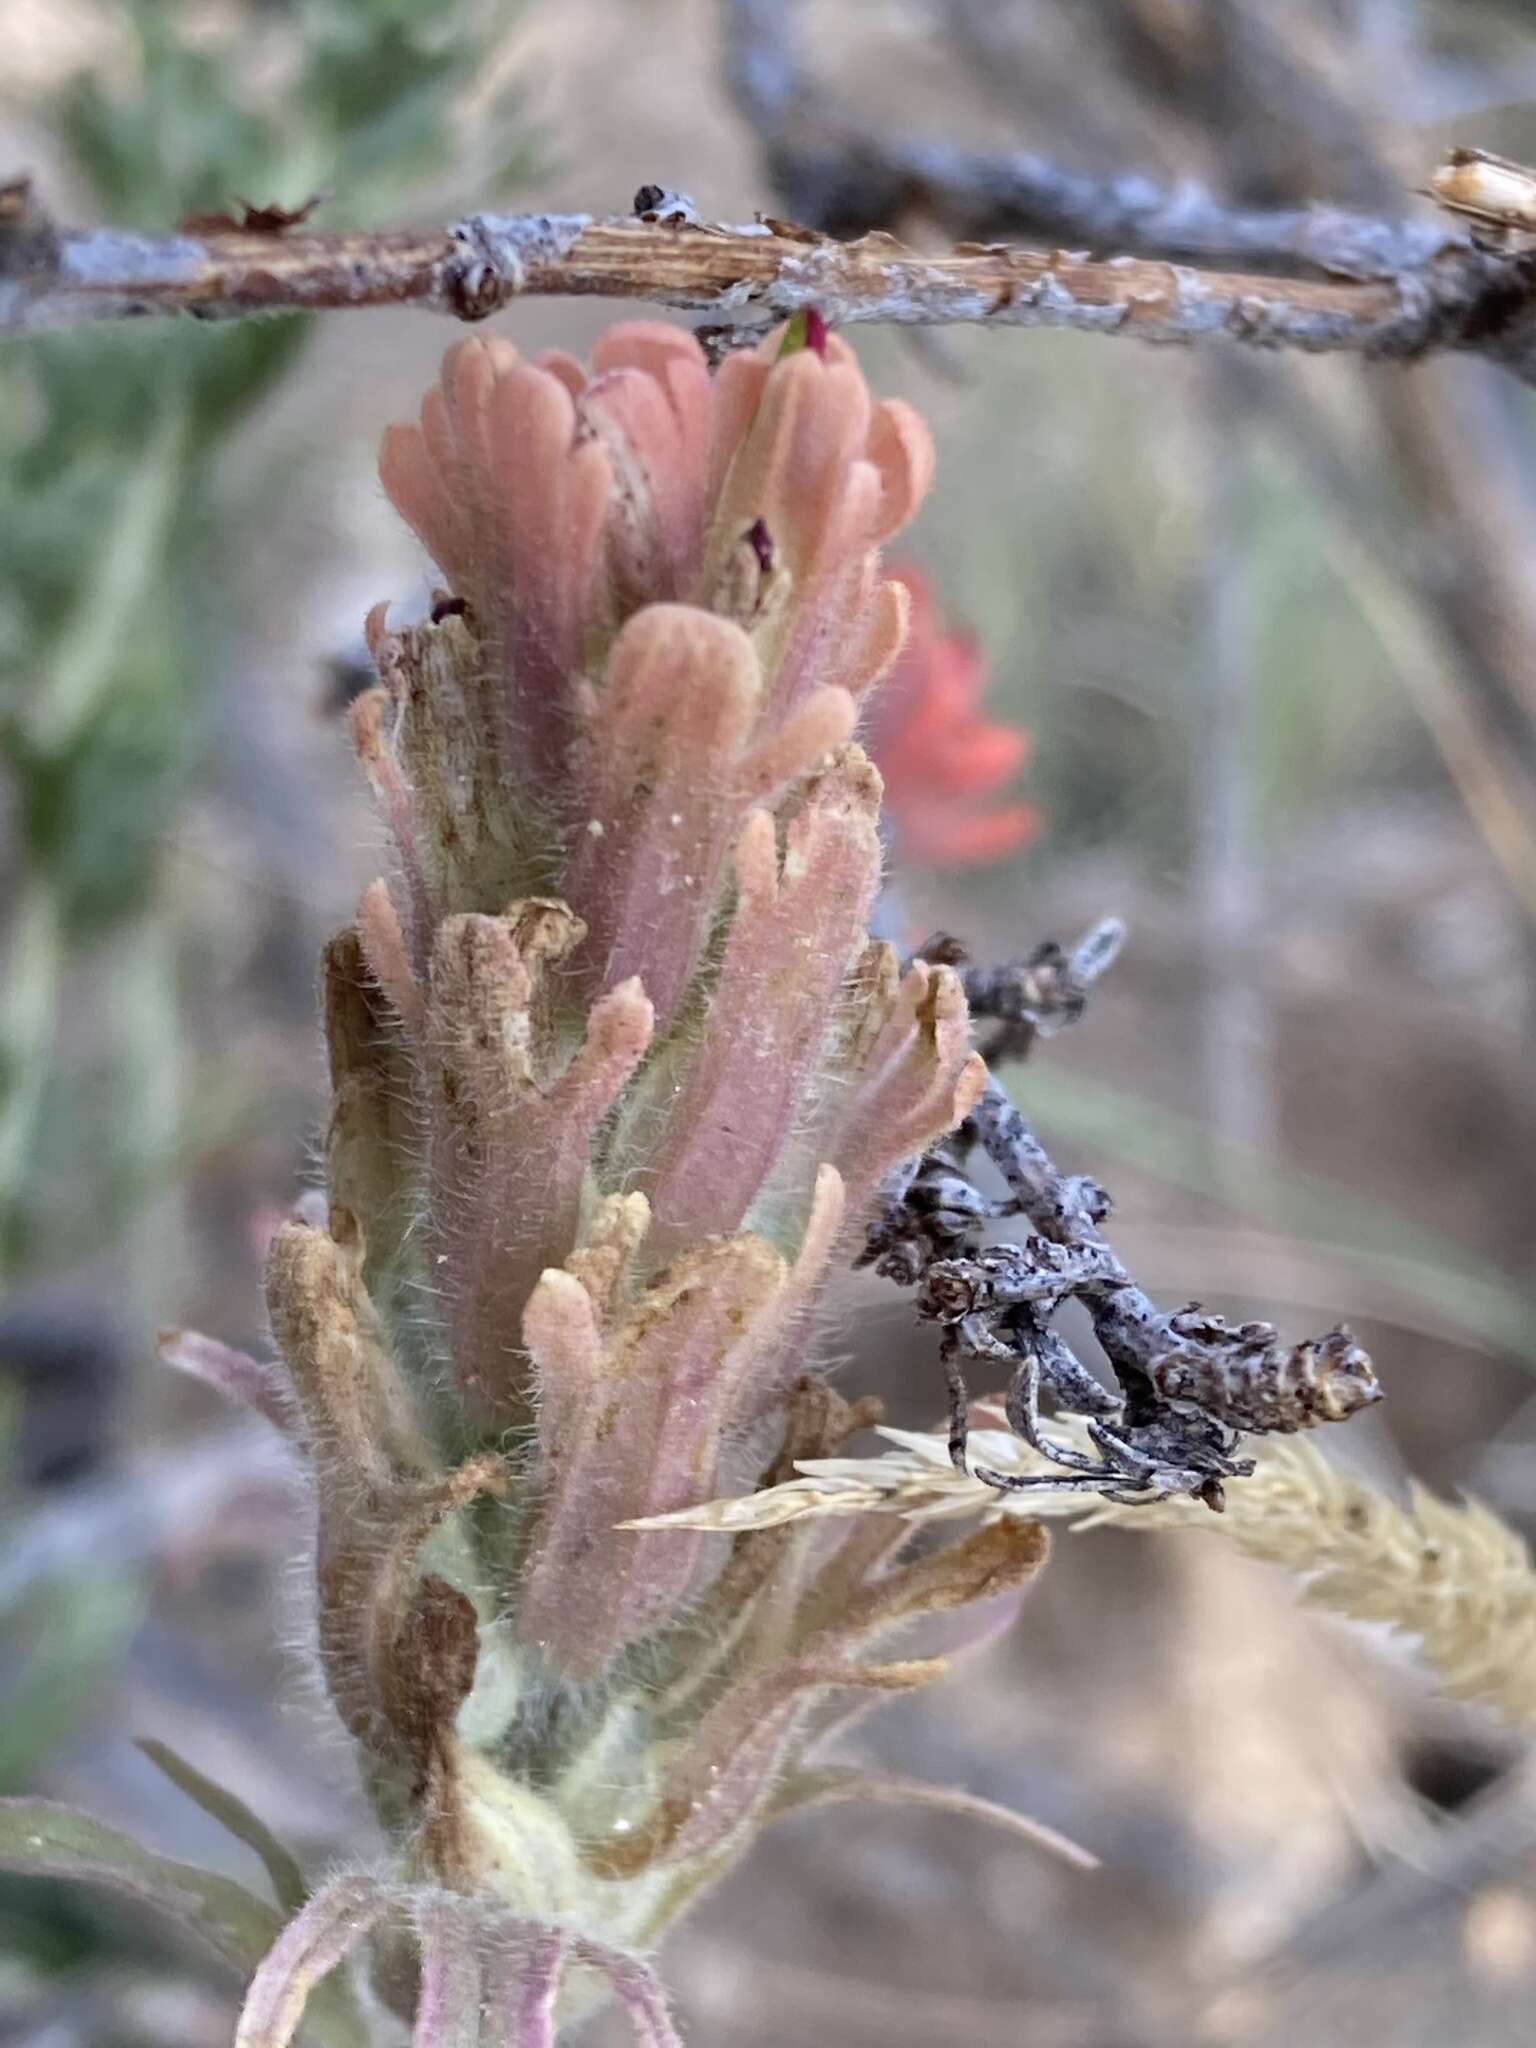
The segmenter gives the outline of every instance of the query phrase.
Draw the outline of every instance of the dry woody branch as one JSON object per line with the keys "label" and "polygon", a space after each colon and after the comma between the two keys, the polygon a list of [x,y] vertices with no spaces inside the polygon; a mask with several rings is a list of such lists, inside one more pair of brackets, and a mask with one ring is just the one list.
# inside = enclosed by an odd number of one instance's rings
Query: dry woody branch
{"label": "dry woody branch", "polygon": [[188,313],[208,319],[287,311],[410,305],[472,322],[523,296],[594,296],[671,307],[752,332],[814,306],[833,327],[864,323],[1064,328],[1164,343],[1236,342],[1247,346],[1406,361],[1444,350],[1476,350],[1536,382],[1531,259],[1523,252],[1483,247],[1457,234],[1353,236],[1363,274],[1291,276],[1200,268],[1156,258],[973,242],[930,256],[879,230],[845,243],[820,230],[766,217],[745,226],[706,222],[689,201],[643,187],[632,215],[476,213],[448,226],[369,233],[322,233],[269,207],[222,226],[198,222],[165,237],[53,226],[22,178],[0,190],[0,330],[29,331],[98,320]]}
{"label": "dry woody branch", "polygon": [[[1194,1302],[1175,1314],[1162,1311],[1137,1284],[1101,1231],[1112,1207],[1106,1191],[1090,1178],[1062,1174],[995,1075],[956,1130],[889,1178],[859,1260],[893,1282],[918,1287],[918,1312],[939,1325],[950,1412],[949,1455],[956,1469],[1005,1494],[1049,1489],[1085,1492],[1136,1507],[1181,1494],[1222,1512],[1227,1481],[1251,1477],[1255,1461],[1240,1453],[1245,1436],[1288,1435],[1348,1418],[1382,1397],[1370,1359],[1343,1326],[1288,1348],[1268,1323],[1231,1324]],[[987,1055],[1027,1052],[1032,1041],[1079,1018],[1091,984],[1116,956],[1125,934],[1119,920],[1105,919],[1069,951],[1052,944],[1003,969],[963,967],[971,1018],[997,1025]],[[1007,1379],[1006,1420],[1044,1464],[1042,1472],[1022,1473],[972,1461],[969,1443],[969,1376],[978,1370]],[[1085,1365],[1056,1326],[1056,1318],[1071,1301],[1082,1304],[1116,1384],[1112,1391]],[[1041,1404],[1086,1420],[1077,1444],[1047,1432]],[[1030,1233],[1018,1243],[985,1243],[992,1222],[1017,1216]],[[963,948],[941,936],[924,953],[962,967]],[[989,1197],[973,1161],[1001,1180],[1005,1193]]]}

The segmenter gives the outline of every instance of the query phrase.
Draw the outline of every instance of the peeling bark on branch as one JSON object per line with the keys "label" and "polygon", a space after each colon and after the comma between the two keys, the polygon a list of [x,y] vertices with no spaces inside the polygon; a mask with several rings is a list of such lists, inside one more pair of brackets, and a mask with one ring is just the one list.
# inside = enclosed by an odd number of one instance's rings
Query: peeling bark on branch
{"label": "peeling bark on branch", "polygon": [[963,244],[949,254],[928,256],[877,233],[848,244],[777,221],[742,227],[589,215],[476,215],[452,226],[365,234],[230,228],[152,238],[109,229],[0,231],[0,329],[38,329],[104,319],[187,312],[207,319],[288,310],[410,304],[463,319],[481,319],[519,296],[601,296],[670,306],[746,327],[763,326],[813,304],[831,321],[1073,328],[1174,344],[1232,340],[1256,346],[1406,359],[1449,347],[1486,349],[1529,381],[1536,380],[1536,335],[1528,260],[1451,243],[1418,268],[1376,280],[1300,279],[1221,272],[1126,256],[1097,261],[1072,252]]}

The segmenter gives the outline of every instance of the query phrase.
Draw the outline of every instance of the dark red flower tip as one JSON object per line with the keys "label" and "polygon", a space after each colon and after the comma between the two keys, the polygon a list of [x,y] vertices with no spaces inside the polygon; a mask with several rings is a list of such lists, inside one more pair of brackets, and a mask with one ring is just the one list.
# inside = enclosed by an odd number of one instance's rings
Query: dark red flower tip
{"label": "dark red flower tip", "polygon": [[747,531],[745,538],[754,550],[761,573],[765,576],[771,573],[774,565],[774,548],[771,534],[765,520],[760,516]]}
{"label": "dark red flower tip", "polygon": [[813,307],[806,307],[791,315],[784,329],[779,354],[786,357],[807,349],[824,361],[827,356],[830,330],[824,317]]}

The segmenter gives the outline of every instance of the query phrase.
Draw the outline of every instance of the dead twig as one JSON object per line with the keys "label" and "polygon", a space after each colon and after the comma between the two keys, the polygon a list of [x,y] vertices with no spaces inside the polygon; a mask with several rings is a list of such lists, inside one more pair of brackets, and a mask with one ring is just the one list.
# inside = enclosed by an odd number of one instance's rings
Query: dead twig
{"label": "dead twig", "polygon": [[16,227],[0,215],[0,330],[29,330],[107,319],[188,313],[203,317],[404,304],[475,321],[521,296],[598,296],[671,306],[742,327],[764,326],[813,305],[835,326],[866,322],[1068,328],[1167,343],[1238,342],[1249,346],[1408,359],[1446,348],[1486,349],[1528,381],[1536,381],[1536,318],[1530,313],[1530,258],[1461,246],[1400,277],[1370,280],[1288,279],[1196,269],[1122,256],[1099,262],[1071,252],[963,244],[947,255],[924,255],[879,232],[848,243],[775,219],[744,226],[707,223],[680,206],[657,218],[476,214],[446,227],[366,233],[224,229],[151,238],[108,228],[57,229],[31,213]]}
{"label": "dead twig", "polygon": [[1240,206],[1187,177],[1171,185],[1139,172],[1082,173],[1028,150],[976,151],[943,140],[905,136],[860,126],[830,104],[801,64],[794,38],[794,0],[726,0],[725,73],[733,98],[760,138],[773,187],[795,218],[833,234],[852,236],[876,227],[897,230],[918,214],[957,239],[1043,239],[1091,249],[1293,272],[1302,267],[1359,279],[1394,279],[1466,248],[1467,237],[1442,218],[1388,218],[1337,205]]}
{"label": "dead twig", "polygon": [[[949,1392],[951,1460],[956,1467],[1003,1493],[1043,1489],[1092,1492],[1134,1506],[1185,1493],[1220,1511],[1226,1480],[1251,1476],[1254,1461],[1240,1454],[1243,1436],[1296,1432],[1346,1418],[1382,1396],[1369,1358],[1341,1324],[1315,1340],[1287,1347],[1272,1326],[1254,1320],[1234,1325],[1194,1304],[1166,1313],[1140,1288],[1101,1230],[1112,1204],[1097,1181],[1061,1173],[995,1075],[961,1126],[889,1179],[856,1263],[918,1291],[918,1312],[944,1329],[940,1353]],[[991,1050],[1020,1053],[1038,1036],[1076,1022],[1093,981],[1111,964],[1125,936],[1119,919],[1103,919],[1069,951],[1053,945],[998,970],[967,965],[961,942],[940,933],[922,949],[922,957],[961,967],[975,1016],[1000,1028]],[[969,1366],[1009,1376],[1004,1408],[1010,1428],[1047,1461],[1045,1470],[1019,1475],[969,1463]],[[1055,1324],[1060,1311],[1073,1300],[1083,1306],[1118,1387],[1112,1393],[1084,1364]],[[1045,1431],[1042,1405],[1086,1420],[1091,1454]],[[1006,1217],[1021,1218],[1030,1233],[1020,1242],[983,1244],[990,1225]],[[983,1160],[1006,1187],[1003,1196],[988,1196],[974,1169]]]}

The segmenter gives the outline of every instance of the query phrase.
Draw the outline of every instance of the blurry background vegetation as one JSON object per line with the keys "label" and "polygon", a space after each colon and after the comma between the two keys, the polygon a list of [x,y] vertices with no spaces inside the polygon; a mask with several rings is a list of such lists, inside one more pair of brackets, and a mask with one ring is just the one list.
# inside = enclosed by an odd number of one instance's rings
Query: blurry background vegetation
{"label": "blurry background vegetation", "polygon": [[[305,454],[293,437],[241,446],[241,435],[304,369],[313,322],[296,319],[79,332],[16,343],[0,365],[0,733],[8,926],[0,1014],[0,1326],[13,1482],[58,1490],[100,1475],[124,1388],[117,1365],[141,1366],[154,1325],[175,1303],[164,1282],[200,1256],[198,1232],[181,1228],[175,1193],[187,1174],[273,1112],[237,1068],[200,1043],[180,996],[228,966],[224,904],[190,921],[173,875],[188,789],[242,764],[212,759],[234,638],[270,597],[247,572],[257,534],[291,508]],[[510,198],[533,164],[533,127],[490,71],[516,11],[510,0],[306,0],[224,9],[140,0],[104,10],[0,10],[0,44],[30,90],[8,92],[0,116],[70,216],[160,231],[191,215],[325,196],[335,225],[386,224],[404,208]],[[45,1541],[31,1556],[23,1540],[1,1585],[0,1787],[16,1791],[78,1729],[141,1617],[144,1541],[56,1570]],[[0,1892],[0,1968],[76,1961],[81,1904],[8,1884]],[[67,1520],[74,1504],[56,1499],[38,1512]]]}
{"label": "blurry background vegetation", "polygon": [[[1019,1086],[1059,1152],[1116,1190],[1123,1250],[1157,1291],[1314,1326],[1348,1314],[1377,1354],[1392,1400],[1344,1449],[1374,1470],[1474,1488],[1536,1528],[1531,1250],[1536,1232],[1536,427],[1530,395],[1473,362],[1398,371],[1255,358],[1232,365],[1061,334],[861,338],[874,381],[917,402],[939,436],[940,480],[910,548],[990,654],[993,710],[1030,728],[1043,837],[1006,869],[896,877],[911,938],[941,924],[1002,955],[1119,910],[1133,941],[1080,1031],[1045,1048]],[[150,1365],[153,1326],[185,1320],[254,1343],[263,1237],[306,1167],[319,1103],[312,956],[374,869],[375,845],[336,718],[368,601],[421,601],[422,569],[371,480],[378,431],[413,406],[450,331],[418,314],[113,328],[5,345],[0,358],[0,866],[6,913],[0,1004],[0,1508],[0,1785],[69,1795],[194,1859],[225,1852],[132,1751],[132,1735],[162,1733],[320,1858],[358,1826],[346,1764],[315,1707],[283,1713],[287,1499],[271,1446]],[[1390,1647],[1320,1630],[1281,1585],[1209,1543],[1068,1539],[1020,1631],[934,1704],[871,1721],[864,1754],[1023,1805],[1092,1844],[1110,1868],[1090,1884],[940,1820],[786,1827],[675,1945],[684,2016],[708,2042],[1143,2044],[1196,2040],[1516,2041],[1536,1990],[1531,1808],[1463,1883],[1465,1832],[1518,1782],[1508,1738],[1437,1701]],[[720,82],[718,0],[0,1],[0,168],[27,165],[56,216],[142,226],[327,192],[323,224],[443,219],[463,203],[617,208],[654,179],[729,217],[773,207],[755,138]],[[1081,170],[1139,169],[1263,204],[1321,198],[1390,210],[1454,139],[1536,159],[1536,6],[1442,0],[821,0],[804,10],[807,62],[855,120],[982,147],[1027,147]],[[0,1889],[0,2041],[195,2047],[228,2039],[228,1989],[124,1914]],[[899,1299],[858,1283],[845,1378],[920,1423],[938,1406],[932,1347]],[[547,302],[504,317],[519,344],[585,346],[603,314]]]}
{"label": "blurry background vegetation", "polygon": [[[242,425],[302,368],[313,323],[290,319],[35,338],[8,351],[0,402],[0,651],[15,924],[0,1041],[0,1271],[13,1278],[78,1257],[81,1242],[100,1243],[173,1176],[203,1117],[179,1101],[172,942],[164,927],[165,834],[206,751],[211,703],[236,607],[263,601],[239,576],[256,526],[282,514],[295,480],[292,445],[234,469],[227,458]],[[510,0],[476,0],[427,10],[409,0],[314,0],[230,10],[145,0],[83,21],[80,59],[16,110],[46,130],[49,196],[77,217],[161,230],[190,215],[328,195],[335,224],[385,224],[404,206],[450,207],[468,193],[507,196],[529,165],[529,131],[504,90],[478,107],[472,138],[461,133],[465,100],[512,15]],[[84,1067],[58,1055],[66,977],[81,951],[112,951],[111,1024]]]}

